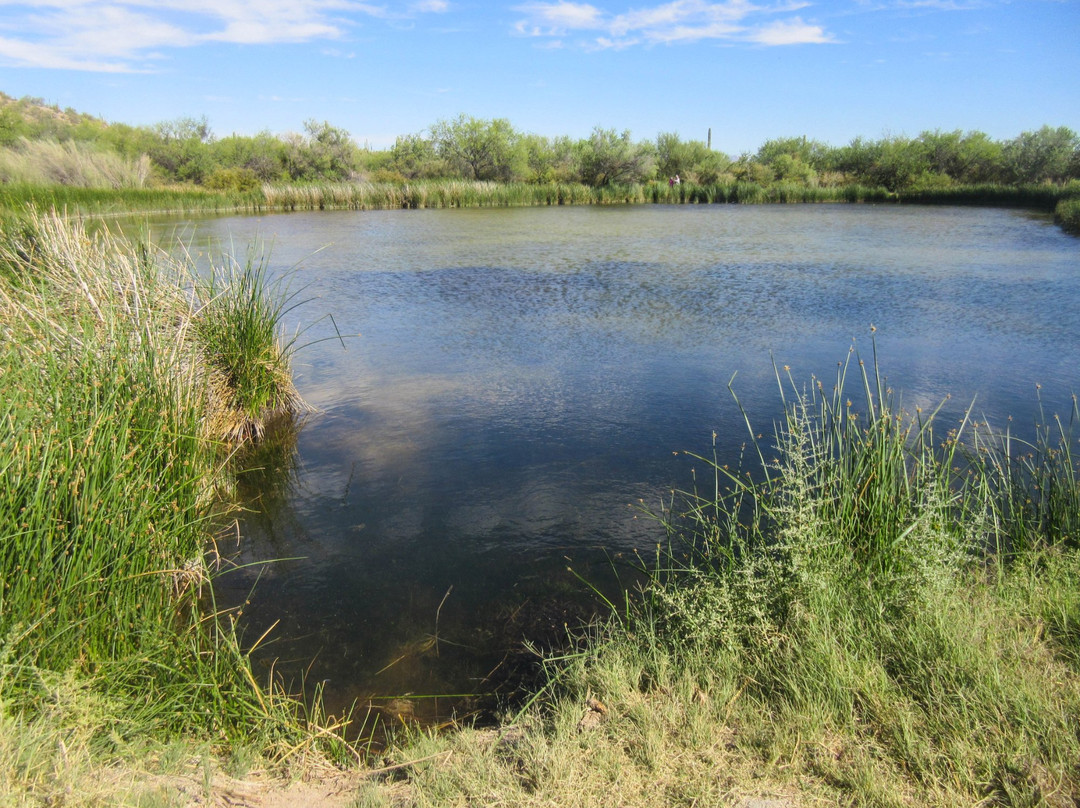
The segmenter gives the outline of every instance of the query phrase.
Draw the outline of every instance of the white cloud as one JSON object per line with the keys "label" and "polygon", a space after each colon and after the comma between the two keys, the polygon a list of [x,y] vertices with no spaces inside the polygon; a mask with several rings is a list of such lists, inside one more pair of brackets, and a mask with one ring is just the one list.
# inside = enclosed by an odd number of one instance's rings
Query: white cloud
{"label": "white cloud", "polygon": [[351,0],[27,0],[0,0],[0,64],[107,72],[132,72],[152,68],[162,49],[192,46],[207,42],[258,44],[340,39],[361,18],[396,20],[417,14],[445,12],[450,5],[444,0],[418,0],[403,11],[393,11],[382,5]]}
{"label": "white cloud", "polygon": [[132,68],[123,62],[105,61],[74,57],[59,49],[4,37],[0,37],[0,60],[14,65],[114,73],[133,72]]}
{"label": "white cloud", "polygon": [[414,2],[410,7],[411,10],[418,13],[442,13],[449,10],[449,3],[444,0],[422,0],[419,2]]}
{"label": "white cloud", "polygon": [[950,11],[959,11],[974,10],[985,7],[983,0],[902,0],[897,3],[897,8],[908,9]]}
{"label": "white cloud", "polygon": [[779,21],[762,27],[752,32],[749,37],[752,41],[765,45],[774,46],[800,44],[822,44],[834,42],[832,36],[826,33],[821,26],[805,24],[798,17],[788,21]]}
{"label": "white cloud", "polygon": [[560,0],[554,3],[538,2],[518,7],[517,10],[527,14],[527,20],[517,24],[526,26],[532,35],[560,35],[571,30],[590,30],[603,28],[603,12],[591,5],[570,2]]}
{"label": "white cloud", "polygon": [[533,2],[518,6],[516,10],[526,16],[513,26],[519,34],[532,37],[563,37],[575,33],[590,33],[592,38],[580,44],[593,49],[619,49],[638,44],[669,44],[707,40],[754,43],[768,45],[824,43],[835,41],[821,26],[803,22],[799,17],[780,19],[775,18],[810,6],[806,0],[788,0],[777,5],[759,5],[749,0],[725,0],[721,3],[702,0],[674,0],[649,7],[634,8],[621,13],[609,13],[589,4],[558,0],[554,2]]}

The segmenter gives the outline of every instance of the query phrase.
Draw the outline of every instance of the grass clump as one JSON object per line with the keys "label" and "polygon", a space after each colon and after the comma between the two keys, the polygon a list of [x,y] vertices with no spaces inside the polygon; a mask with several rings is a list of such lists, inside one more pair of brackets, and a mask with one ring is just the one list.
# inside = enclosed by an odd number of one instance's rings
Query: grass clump
{"label": "grass clump", "polygon": [[215,420],[214,432],[229,441],[262,438],[267,422],[282,416],[289,418],[306,408],[292,383],[291,358],[293,339],[285,340],[279,332],[279,324],[291,306],[292,297],[279,295],[269,277],[267,264],[249,257],[243,265],[231,257],[193,278],[194,299],[198,303],[191,320],[204,361]]}
{"label": "grass clump", "polygon": [[1067,232],[1075,234],[1080,234],[1080,193],[1079,193],[1063,199],[1057,203],[1055,210],[1055,222]]}
{"label": "grass clump", "polygon": [[[673,549],[657,558],[647,599],[631,621],[688,671],[724,670],[728,689],[740,687],[742,707],[735,712],[747,744],[770,759],[781,759],[862,804],[907,801],[941,804],[1064,804],[1080,795],[1080,740],[1074,730],[1080,715],[1080,670],[1076,670],[1075,598],[1059,585],[1080,570],[1075,541],[1079,499],[1070,428],[1042,429],[1027,446],[968,417],[942,434],[935,430],[935,413],[904,413],[876,369],[870,369],[860,364],[859,394],[847,393],[846,365],[830,387],[816,380],[806,392],[784,378],[786,416],[775,436],[774,450],[752,443],[755,468],[748,474],[702,458],[716,482],[707,492],[692,492],[664,515]],[[1049,637],[1045,633],[1051,615],[1063,615]]]}
{"label": "grass clump", "polygon": [[[276,339],[278,305],[256,299],[268,291],[261,269],[229,276],[229,285],[201,280],[192,266],[51,215],[33,215],[19,222],[5,220],[0,246],[0,370],[5,390],[0,417],[0,705],[8,751],[0,778],[24,790],[49,789],[61,755],[108,756],[142,738],[194,737],[217,743],[245,739],[269,749],[305,748],[310,742],[299,705],[276,689],[257,684],[230,616],[215,610],[210,582],[216,558],[206,552],[213,529],[212,506],[230,482],[224,470],[236,437],[257,435],[268,412],[290,413],[300,404],[288,375],[288,353]],[[213,335],[230,329],[243,334],[244,346],[224,345]],[[249,363],[238,358],[245,349],[254,355]],[[257,330],[249,320],[265,318]]]}

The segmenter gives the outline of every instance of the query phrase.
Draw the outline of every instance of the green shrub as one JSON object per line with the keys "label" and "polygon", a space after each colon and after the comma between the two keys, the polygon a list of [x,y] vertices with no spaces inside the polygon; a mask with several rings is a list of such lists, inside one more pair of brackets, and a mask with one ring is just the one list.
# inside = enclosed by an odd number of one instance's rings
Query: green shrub
{"label": "green shrub", "polygon": [[1076,234],[1080,234],[1080,195],[1061,200],[1056,206],[1054,215],[1055,221],[1067,232]]}
{"label": "green shrub", "polygon": [[220,168],[211,173],[203,184],[208,189],[218,191],[240,193],[247,193],[255,190],[261,186],[260,180],[252,169],[244,167],[236,168]]}

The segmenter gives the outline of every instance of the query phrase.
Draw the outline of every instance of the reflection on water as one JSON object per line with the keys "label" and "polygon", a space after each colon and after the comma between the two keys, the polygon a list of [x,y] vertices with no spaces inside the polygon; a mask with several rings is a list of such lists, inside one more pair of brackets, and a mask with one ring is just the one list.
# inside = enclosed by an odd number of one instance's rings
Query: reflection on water
{"label": "reflection on water", "polygon": [[[677,451],[706,451],[716,430],[721,454],[734,460],[745,431],[726,385],[733,375],[740,399],[764,431],[779,412],[771,362],[790,366],[796,379],[829,378],[853,342],[869,356],[868,327],[874,325],[885,372],[908,408],[929,407],[954,394],[942,417],[955,419],[970,400],[994,422],[1029,420],[1037,382],[1049,407],[1064,411],[1080,365],[1080,243],[1037,217],[1001,210],[864,206],[644,207],[623,208],[346,212],[199,221],[191,249],[207,251],[260,238],[272,244],[272,264],[282,270],[299,264],[293,279],[311,300],[291,316],[310,325],[296,366],[298,387],[317,411],[290,444],[266,446],[245,486],[257,511],[243,519],[236,561],[291,559],[238,571],[222,579],[221,598],[241,603],[259,579],[245,616],[252,640],[280,620],[261,656],[289,677],[325,683],[332,704],[375,697],[387,716],[469,709],[469,699],[426,699],[435,695],[479,693],[504,682],[522,633],[555,641],[589,601],[575,573],[604,587],[624,571],[616,557],[654,548],[661,531],[628,505],[642,499],[655,505],[669,488],[689,485],[691,464]],[[335,327],[350,337],[344,349],[333,337]]]}

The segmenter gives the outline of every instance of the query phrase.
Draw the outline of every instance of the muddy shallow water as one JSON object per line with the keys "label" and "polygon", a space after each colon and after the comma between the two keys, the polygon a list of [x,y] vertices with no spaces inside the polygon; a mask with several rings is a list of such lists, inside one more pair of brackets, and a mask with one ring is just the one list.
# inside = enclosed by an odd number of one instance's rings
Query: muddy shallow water
{"label": "muddy shallow water", "polygon": [[942,418],[956,420],[974,398],[976,412],[1020,428],[1032,422],[1036,383],[1048,410],[1067,412],[1080,369],[1080,243],[1037,216],[1007,210],[826,205],[576,208],[311,213],[199,220],[193,229],[170,220],[152,223],[162,240],[179,226],[194,253],[243,252],[255,238],[270,246],[270,265],[289,276],[303,304],[289,314],[290,329],[303,324],[295,366],[298,388],[315,409],[298,434],[264,447],[243,487],[255,510],[240,522],[238,539],[221,548],[241,564],[284,558],[219,578],[219,598],[245,607],[243,618],[251,642],[275,625],[256,656],[291,680],[323,684],[332,707],[357,698],[381,707],[386,718],[443,717],[477,703],[469,696],[508,686],[525,660],[516,653],[522,634],[554,643],[594,604],[582,578],[610,594],[636,551],[649,554],[663,535],[633,504],[657,505],[671,488],[690,486],[693,463],[682,451],[709,452],[715,431],[721,458],[735,461],[746,432],[728,380],[757,425],[767,433],[779,410],[773,364],[790,366],[795,379],[830,378],[853,345],[869,359],[873,324],[882,368],[908,409],[932,407],[950,393]]}

